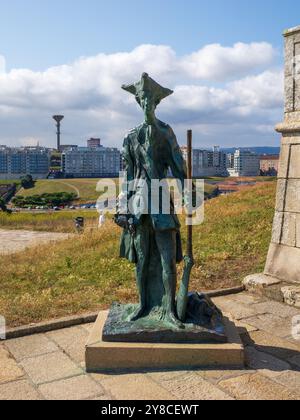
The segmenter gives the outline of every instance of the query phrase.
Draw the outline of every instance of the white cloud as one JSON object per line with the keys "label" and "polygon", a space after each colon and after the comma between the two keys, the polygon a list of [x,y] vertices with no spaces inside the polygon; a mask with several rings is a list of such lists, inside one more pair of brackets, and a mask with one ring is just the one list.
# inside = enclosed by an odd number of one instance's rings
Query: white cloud
{"label": "white cloud", "polygon": [[140,122],[142,116],[134,99],[119,87],[124,83],[128,83],[138,80],[142,72],[146,71],[159,82],[175,90],[175,94],[162,103],[158,111],[159,115],[174,127],[181,137],[187,128],[194,128],[196,133],[205,135],[207,144],[217,142],[213,137],[223,135],[218,142],[222,144],[232,140],[232,136],[239,136],[234,143],[238,144],[243,129],[263,137],[273,138],[269,128],[276,122],[282,105],[283,89],[283,72],[273,68],[273,62],[276,52],[270,44],[264,43],[243,44],[239,43],[230,48],[219,45],[209,45],[196,52],[184,57],[178,57],[173,49],[167,46],[142,45],[129,52],[83,57],[70,64],[50,68],[43,72],[35,72],[28,69],[15,69],[5,73],[5,60],[0,61],[0,118],[1,126],[0,143],[8,142],[12,144],[24,143],[24,139],[40,139],[41,143],[55,145],[55,130],[51,117],[53,112],[64,113],[66,117],[63,123],[63,141],[69,143],[83,143],[86,137],[94,135],[101,135],[105,144],[120,145],[125,131]]}
{"label": "white cloud", "polygon": [[191,77],[208,80],[224,81],[224,79],[231,79],[241,75],[248,74],[252,71],[270,64],[276,55],[276,52],[270,43],[260,42],[262,43],[252,43],[248,44],[242,43],[237,43],[232,47],[224,47],[219,44],[214,44],[208,45],[196,52],[183,58],[181,62],[182,69],[188,73]]}

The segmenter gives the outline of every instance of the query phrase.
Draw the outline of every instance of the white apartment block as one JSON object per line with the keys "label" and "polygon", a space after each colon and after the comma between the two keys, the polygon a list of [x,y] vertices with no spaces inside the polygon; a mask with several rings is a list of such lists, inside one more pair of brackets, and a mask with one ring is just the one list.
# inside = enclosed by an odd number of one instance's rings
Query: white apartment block
{"label": "white apartment block", "polygon": [[228,168],[229,175],[233,177],[243,177],[260,176],[260,156],[250,151],[237,149],[234,154],[230,154],[227,156]]}
{"label": "white apartment block", "polygon": [[66,177],[83,178],[94,178],[114,177],[119,176],[121,168],[121,155],[119,150],[115,148],[97,147],[99,148],[83,147],[73,147],[62,153],[62,169]]}
{"label": "white apartment block", "polygon": [[[224,176],[228,176],[227,167],[227,157],[225,153],[219,150],[219,147],[216,146],[211,150],[193,149],[192,155],[193,163],[193,177],[198,178],[205,177]],[[187,148],[183,147],[181,150],[186,161],[187,159]]]}
{"label": "white apartment block", "polygon": [[0,179],[7,180],[17,179],[23,176],[30,174],[35,179],[41,179],[48,177],[50,165],[50,153],[49,149],[38,147],[14,147],[0,146]]}

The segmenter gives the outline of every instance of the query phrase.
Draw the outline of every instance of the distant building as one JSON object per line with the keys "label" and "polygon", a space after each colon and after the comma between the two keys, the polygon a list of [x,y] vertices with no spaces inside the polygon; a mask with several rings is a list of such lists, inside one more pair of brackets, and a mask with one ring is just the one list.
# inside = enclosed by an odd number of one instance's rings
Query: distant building
{"label": "distant building", "polygon": [[260,157],[260,167],[261,175],[266,176],[276,176],[278,175],[279,161],[279,155],[264,155]]}
{"label": "distant building", "polygon": [[246,150],[237,149],[234,154],[227,155],[227,163],[228,167],[227,168],[230,176],[235,177],[243,177],[260,176],[260,156],[250,151]]}
{"label": "distant building", "polygon": [[[215,146],[212,150],[194,149],[192,153],[193,165],[193,177],[197,178],[218,176],[222,177],[228,176],[227,167],[226,154],[220,150],[218,146]],[[187,160],[187,150],[186,146],[181,148],[185,160]]]}
{"label": "distant building", "polygon": [[87,147],[92,148],[97,148],[101,147],[101,139],[99,138],[89,138],[91,139],[87,140]]}
{"label": "distant building", "polygon": [[60,145],[60,152],[63,152],[70,149],[78,147],[77,145]]}
{"label": "distant building", "polygon": [[0,179],[8,180],[11,179],[17,179],[28,174],[32,175],[33,178],[38,179],[46,178],[49,172],[50,164],[50,150],[42,147],[27,147],[13,148],[5,146],[0,146]]}
{"label": "distant building", "polygon": [[115,177],[119,176],[121,168],[121,155],[119,150],[115,148],[97,147],[99,148],[85,147],[77,147],[64,151],[62,154],[62,170],[66,177],[83,178],[92,178]]}

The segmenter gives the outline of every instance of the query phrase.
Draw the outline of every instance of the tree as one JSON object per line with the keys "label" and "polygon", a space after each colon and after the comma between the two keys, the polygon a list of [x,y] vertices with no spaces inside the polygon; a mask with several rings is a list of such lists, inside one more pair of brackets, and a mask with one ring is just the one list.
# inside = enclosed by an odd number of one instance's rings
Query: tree
{"label": "tree", "polygon": [[29,175],[25,175],[27,176],[21,178],[21,184],[24,189],[29,189],[34,187],[34,181],[31,175],[27,174]]}
{"label": "tree", "polygon": [[1,196],[0,199],[0,210],[2,210],[2,211],[7,213],[11,213],[11,210],[8,209],[6,205],[5,201]]}

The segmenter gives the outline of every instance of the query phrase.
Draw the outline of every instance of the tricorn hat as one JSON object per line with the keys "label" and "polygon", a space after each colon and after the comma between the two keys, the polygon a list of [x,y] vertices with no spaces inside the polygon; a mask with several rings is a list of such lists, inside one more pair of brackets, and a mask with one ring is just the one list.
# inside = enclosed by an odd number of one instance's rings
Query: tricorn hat
{"label": "tricorn hat", "polygon": [[150,77],[147,73],[143,73],[140,81],[136,83],[128,85],[123,85],[121,88],[129,92],[135,96],[138,103],[140,104],[140,94],[146,91],[150,92],[154,98],[157,105],[165,98],[173,94],[173,91],[167,88],[165,88],[160,85]]}

